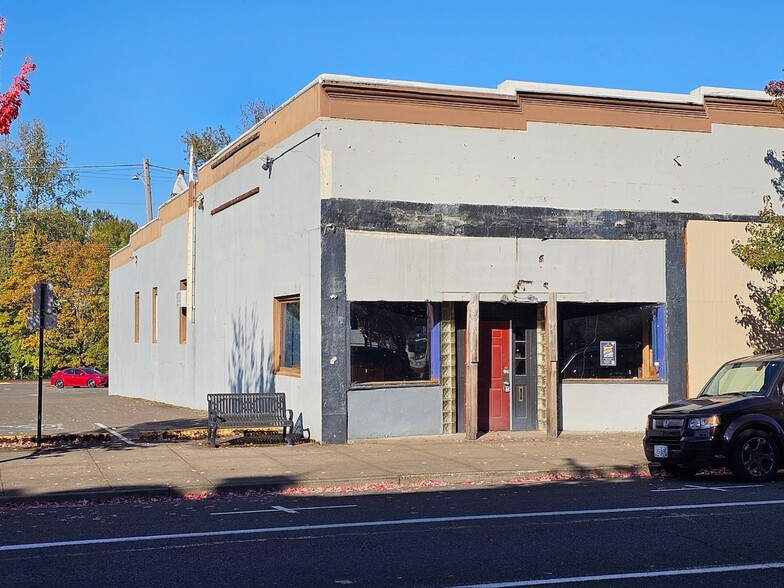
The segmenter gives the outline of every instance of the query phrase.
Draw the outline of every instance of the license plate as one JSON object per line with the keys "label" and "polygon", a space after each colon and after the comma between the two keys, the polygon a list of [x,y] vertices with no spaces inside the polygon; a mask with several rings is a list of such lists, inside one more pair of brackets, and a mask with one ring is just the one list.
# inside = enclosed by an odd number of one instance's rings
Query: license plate
{"label": "license plate", "polygon": [[659,458],[668,458],[668,446],[664,445],[654,445],[654,457]]}

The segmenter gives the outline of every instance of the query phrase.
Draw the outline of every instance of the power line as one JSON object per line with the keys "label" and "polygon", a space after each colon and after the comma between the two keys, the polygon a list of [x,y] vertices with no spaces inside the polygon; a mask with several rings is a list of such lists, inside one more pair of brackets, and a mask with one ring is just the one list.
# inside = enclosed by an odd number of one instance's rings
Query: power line
{"label": "power line", "polygon": [[[91,169],[96,170],[105,169],[128,168],[142,168],[144,164],[140,163],[138,164],[96,164],[84,165],[62,166],[59,168],[65,170],[78,170]],[[178,169],[153,164],[149,164],[149,167],[170,172],[178,173]],[[20,169],[30,170],[39,169],[43,166],[24,166]]]}

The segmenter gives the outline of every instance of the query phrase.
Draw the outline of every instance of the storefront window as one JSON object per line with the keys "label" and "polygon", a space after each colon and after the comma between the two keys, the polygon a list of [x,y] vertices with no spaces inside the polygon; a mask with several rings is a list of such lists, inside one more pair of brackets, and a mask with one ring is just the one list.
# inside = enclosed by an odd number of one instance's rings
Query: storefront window
{"label": "storefront window", "polygon": [[661,362],[663,355],[663,343],[656,338],[658,323],[663,320],[663,314],[656,305],[563,303],[558,306],[559,318],[559,364],[562,379],[659,379]]}
{"label": "storefront window", "polygon": [[353,302],[350,306],[351,383],[384,382],[427,381],[431,379],[431,332],[433,328],[433,314],[430,304],[422,302]]}

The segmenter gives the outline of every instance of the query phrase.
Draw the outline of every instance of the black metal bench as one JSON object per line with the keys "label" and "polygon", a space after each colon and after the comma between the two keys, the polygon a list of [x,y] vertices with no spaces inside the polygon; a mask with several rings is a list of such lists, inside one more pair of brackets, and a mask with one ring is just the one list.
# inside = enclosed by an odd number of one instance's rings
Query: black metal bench
{"label": "black metal bench", "polygon": [[212,447],[216,447],[216,436],[218,428],[253,428],[274,427],[282,429],[283,438],[289,445],[293,444],[293,411],[286,408],[285,393],[224,393],[224,394],[207,394],[208,408],[208,441]]}

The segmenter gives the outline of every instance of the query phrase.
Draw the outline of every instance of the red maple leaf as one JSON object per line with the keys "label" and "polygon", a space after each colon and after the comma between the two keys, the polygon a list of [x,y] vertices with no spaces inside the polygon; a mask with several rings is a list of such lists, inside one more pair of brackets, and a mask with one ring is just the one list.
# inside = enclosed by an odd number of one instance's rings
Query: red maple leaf
{"label": "red maple leaf", "polygon": [[[9,135],[11,123],[17,118],[22,101],[22,93],[30,94],[30,86],[28,76],[36,67],[32,61],[31,57],[27,57],[20,70],[20,72],[13,80],[8,90],[4,94],[0,94],[0,135]],[[5,18],[0,17],[0,37],[3,33],[5,28]],[[0,41],[0,57],[2,54],[2,47]]]}

